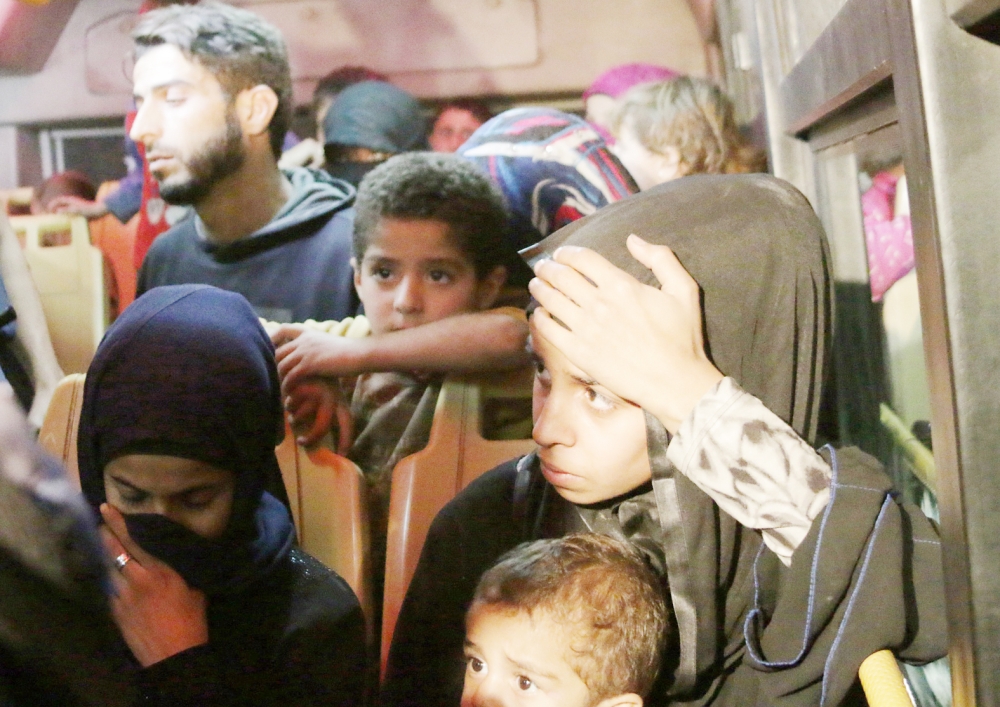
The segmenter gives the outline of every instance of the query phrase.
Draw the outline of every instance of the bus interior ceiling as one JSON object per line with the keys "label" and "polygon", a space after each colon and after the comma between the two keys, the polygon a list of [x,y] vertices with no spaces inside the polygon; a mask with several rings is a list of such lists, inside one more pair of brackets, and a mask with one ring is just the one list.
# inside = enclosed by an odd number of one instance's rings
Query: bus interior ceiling
{"label": "bus interior ceiling", "polygon": [[[307,130],[302,115],[317,80],[340,65],[365,65],[387,74],[392,82],[429,104],[451,97],[483,97],[497,110],[521,104],[542,103],[569,110],[581,110],[580,93],[601,71],[616,64],[639,61],[663,64],[693,75],[719,73],[718,53],[704,40],[694,13],[705,3],[694,0],[512,0],[410,0],[385,4],[364,0],[242,0],[233,4],[250,8],[278,26],[288,42],[300,131]],[[16,42],[30,47],[0,55],[0,190],[38,183],[57,167],[74,166],[64,151],[75,140],[90,140],[83,152],[98,155],[121,136],[122,119],[130,104],[130,32],[136,20],[140,0],[64,0],[36,7],[13,0],[0,0],[0,20],[17,24]],[[106,165],[90,167],[98,182],[106,176]],[[64,9],[76,5],[70,15]]]}

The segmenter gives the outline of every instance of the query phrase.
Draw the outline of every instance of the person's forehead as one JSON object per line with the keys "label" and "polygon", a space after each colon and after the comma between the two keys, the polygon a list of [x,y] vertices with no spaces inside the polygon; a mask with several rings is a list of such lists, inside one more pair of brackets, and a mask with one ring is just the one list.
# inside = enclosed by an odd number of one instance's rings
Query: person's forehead
{"label": "person's forehead", "polygon": [[201,461],[164,455],[142,454],[131,454],[118,457],[107,464],[104,471],[106,475],[125,482],[139,489],[156,494],[166,494],[201,485],[225,483],[234,479],[234,474],[230,471],[216,467]]}
{"label": "person's forehead", "polygon": [[132,73],[135,92],[148,91],[161,87],[179,83],[201,88],[222,88],[217,79],[211,71],[196,60],[185,55],[177,46],[170,44],[162,44],[147,50],[136,62]]}
{"label": "person's forehead", "polygon": [[372,235],[365,253],[365,259],[379,258],[403,259],[420,261],[445,259],[467,261],[465,254],[455,245],[451,236],[451,228],[447,223],[433,219],[406,219],[382,218]]}
{"label": "person's forehead", "polygon": [[448,125],[450,126],[472,124],[478,126],[480,123],[472,113],[464,108],[456,107],[449,107],[442,112],[436,121],[435,126]]}
{"label": "person's forehead", "polygon": [[478,646],[483,649],[502,648],[508,659],[522,667],[546,673],[550,677],[563,680],[578,675],[566,657],[573,635],[567,626],[557,621],[546,610],[538,609],[532,612],[480,605],[470,616],[468,631],[471,640],[494,645]]}

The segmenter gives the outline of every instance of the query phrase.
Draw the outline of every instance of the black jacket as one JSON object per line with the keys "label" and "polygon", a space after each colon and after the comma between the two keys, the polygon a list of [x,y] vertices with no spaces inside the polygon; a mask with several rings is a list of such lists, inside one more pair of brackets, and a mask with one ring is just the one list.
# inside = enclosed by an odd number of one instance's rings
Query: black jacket
{"label": "black jacket", "polygon": [[[889,479],[873,459],[853,448],[836,453],[832,500],[794,554],[791,567],[785,569],[756,533],[737,524],[684,476],[677,479],[692,564],[687,580],[699,609],[699,667],[696,685],[682,695],[670,695],[663,685],[649,697],[647,704],[799,706],[841,703],[851,687],[863,659],[886,646],[917,663],[939,657],[946,650],[940,550],[935,531],[919,511],[894,496]],[[516,459],[500,466],[473,482],[444,508],[434,520],[396,625],[381,701],[383,705],[457,705],[462,691],[464,617],[480,575],[506,551],[527,540],[560,535],[573,529],[569,507],[529,464],[523,464],[520,485]],[[756,609],[760,620],[747,622],[746,617]]]}
{"label": "black jacket", "polygon": [[351,589],[341,578],[303,551],[294,548],[282,565],[266,579],[234,597],[210,599],[208,609],[210,643],[183,652],[137,672],[140,698],[136,704],[167,707],[253,707],[338,706],[351,707],[364,704],[366,654],[364,621],[360,606]]}
{"label": "black jacket", "polygon": [[198,233],[198,217],[193,213],[155,240],[144,260],[138,276],[136,297],[157,286],[184,284],[207,284],[242,294],[253,306],[258,316],[276,322],[301,322],[307,319],[339,320],[356,314],[359,303],[353,284],[351,264],[354,190],[350,185],[313,170],[298,169],[287,173],[294,190],[292,198],[272,221],[260,230],[231,244],[213,244]]}

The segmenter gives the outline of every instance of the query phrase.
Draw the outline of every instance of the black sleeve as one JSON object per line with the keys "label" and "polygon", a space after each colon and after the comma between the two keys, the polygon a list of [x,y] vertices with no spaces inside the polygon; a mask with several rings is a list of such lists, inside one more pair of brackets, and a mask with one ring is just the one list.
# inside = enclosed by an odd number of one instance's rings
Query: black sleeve
{"label": "black sleeve", "polygon": [[432,706],[455,707],[460,701],[464,677],[464,618],[480,576],[499,556],[519,542],[519,530],[513,520],[513,499],[514,463],[507,463],[481,477],[462,492],[437,515],[428,533],[417,568],[400,611],[390,651],[380,702],[388,707]]}
{"label": "black sleeve", "polygon": [[[756,671],[759,688],[758,704],[794,707],[816,704],[839,704],[850,688],[865,657],[886,647],[907,661],[926,662],[944,655],[947,645],[940,543],[935,529],[916,507],[899,499],[877,461],[856,449],[845,449],[832,453],[833,483],[828,507],[814,522],[809,534],[794,553],[791,567],[782,570],[776,601],[771,607],[758,601],[746,625],[747,659],[742,669]],[[720,700],[719,704],[745,704],[737,694],[730,700]]]}
{"label": "black sleeve", "polygon": [[239,706],[262,707],[361,707],[364,703],[366,683],[366,655],[364,619],[359,605],[354,601],[345,605],[340,613],[291,631],[284,636],[267,668],[249,676],[222,658],[210,644],[189,649],[140,671],[139,677],[140,703],[144,707],[234,707]]}

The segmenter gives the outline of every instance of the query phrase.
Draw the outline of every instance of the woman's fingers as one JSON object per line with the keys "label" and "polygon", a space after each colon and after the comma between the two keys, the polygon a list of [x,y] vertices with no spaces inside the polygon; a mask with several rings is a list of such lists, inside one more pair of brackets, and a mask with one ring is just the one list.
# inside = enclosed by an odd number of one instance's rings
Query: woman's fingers
{"label": "woman's fingers", "polygon": [[595,286],[602,287],[616,280],[622,272],[604,257],[592,249],[576,246],[561,246],[554,252],[551,260],[555,263],[570,267],[584,278]]}
{"label": "woman's fingers", "polygon": [[136,562],[141,566],[150,566],[157,561],[134,542],[129,535],[124,518],[118,509],[108,503],[100,505],[100,511],[106,526],[121,545],[123,549],[132,559],[128,564],[132,561]]}
{"label": "woman's fingers", "polygon": [[639,262],[652,271],[661,285],[662,290],[676,297],[682,297],[686,300],[690,299],[691,293],[698,293],[698,285],[680,262],[671,248],[667,246],[650,244],[635,234],[631,234],[628,238],[626,244],[630,252]]}

